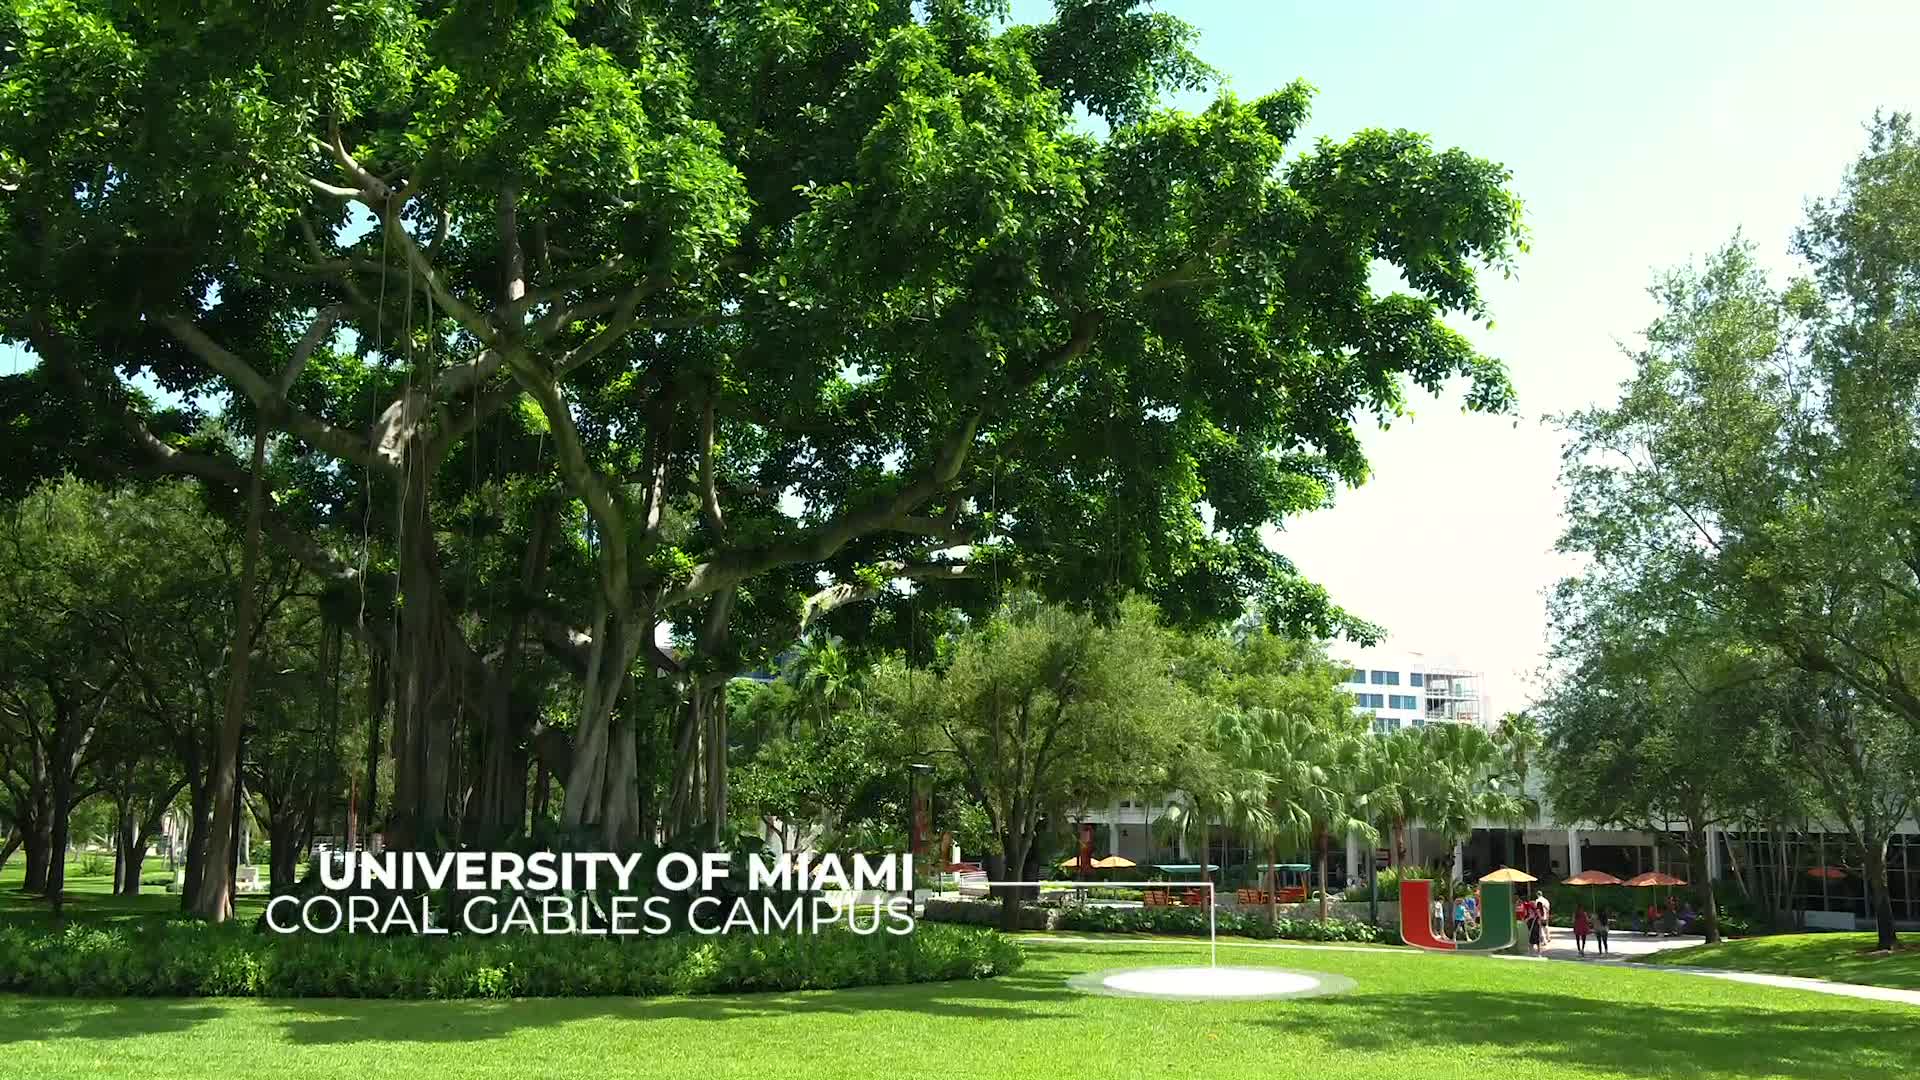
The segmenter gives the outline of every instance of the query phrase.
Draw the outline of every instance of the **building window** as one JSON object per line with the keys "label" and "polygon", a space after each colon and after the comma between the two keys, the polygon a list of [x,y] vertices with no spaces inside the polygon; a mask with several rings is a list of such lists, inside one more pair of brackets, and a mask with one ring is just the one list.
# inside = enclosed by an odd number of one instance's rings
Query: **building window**
{"label": "building window", "polygon": [[1357,684],[1364,684],[1366,680],[1365,672],[1361,669],[1356,668],[1352,669],[1346,681]]}
{"label": "building window", "polygon": [[1424,686],[1424,675],[1421,673],[1410,673],[1409,678],[1409,686],[1419,688]]}
{"label": "building window", "polygon": [[1419,708],[1418,700],[1415,696],[1407,695],[1389,695],[1389,708],[1412,710]]}
{"label": "building window", "polygon": [[1399,730],[1402,722],[1397,718],[1385,717],[1376,717],[1373,722],[1373,732],[1380,734],[1387,734]]}
{"label": "building window", "polygon": [[1385,707],[1384,695],[1373,693],[1358,694],[1359,703],[1362,708],[1380,709]]}
{"label": "building window", "polygon": [[1371,675],[1371,682],[1375,685],[1387,685],[1396,686],[1400,684],[1400,673],[1395,671],[1372,670]]}

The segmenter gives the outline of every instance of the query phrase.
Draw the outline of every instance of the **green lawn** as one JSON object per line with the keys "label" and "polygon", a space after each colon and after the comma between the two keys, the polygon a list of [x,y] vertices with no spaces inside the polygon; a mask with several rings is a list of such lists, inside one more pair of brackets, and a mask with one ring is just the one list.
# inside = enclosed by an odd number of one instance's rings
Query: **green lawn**
{"label": "green lawn", "polygon": [[208,1078],[242,1076],[392,1078],[699,1077],[703,1080],[944,1076],[1053,1080],[1204,1076],[1209,1078],[1684,1077],[1875,1077],[1907,1074],[1920,1038],[1920,1010],[1636,968],[1429,955],[1390,949],[1344,951],[1222,946],[1222,961],[1332,972],[1358,981],[1345,995],[1234,1004],[1169,1002],[1084,995],[1063,985],[1068,976],[1087,969],[1205,962],[1203,942],[1118,941],[1092,945],[1032,942],[1028,968],[1001,980],[819,993],[652,1000],[588,999],[475,1002],[0,999],[0,1075],[39,1078]]}
{"label": "green lawn", "polygon": [[[142,893],[134,897],[120,897],[112,894],[112,861],[110,856],[97,860],[93,867],[84,861],[71,859],[67,862],[64,893],[64,914],[70,919],[92,921],[121,921],[179,914],[180,896],[166,891],[164,882],[169,878],[165,858],[149,858],[144,866]],[[14,920],[42,918],[50,915],[50,906],[44,898],[21,893],[25,870],[23,855],[17,853],[0,874],[0,919]],[[251,919],[263,912],[266,894],[241,894],[235,908],[242,917]],[[268,876],[266,866],[258,867],[263,880]]]}
{"label": "green lawn", "polygon": [[1910,942],[1890,955],[1874,953],[1877,939],[1873,933],[1817,933],[1758,937],[1662,952],[1644,961],[1651,964],[1691,966],[1805,977],[1909,989],[1920,989],[1920,943]]}

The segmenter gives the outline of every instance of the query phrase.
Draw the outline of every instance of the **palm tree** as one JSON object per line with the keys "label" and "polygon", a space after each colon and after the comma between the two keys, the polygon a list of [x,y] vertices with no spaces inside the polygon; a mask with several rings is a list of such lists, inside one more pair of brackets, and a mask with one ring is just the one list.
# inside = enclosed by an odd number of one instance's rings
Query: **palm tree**
{"label": "palm tree", "polygon": [[[1507,757],[1512,774],[1520,792],[1526,794],[1531,760],[1543,744],[1544,739],[1537,720],[1530,713],[1504,713],[1494,730],[1494,738]],[[1524,837],[1515,834],[1513,862],[1521,861],[1519,852],[1524,850]]]}
{"label": "palm tree", "polygon": [[1324,922],[1329,916],[1328,851],[1333,837],[1361,836],[1370,852],[1379,835],[1369,819],[1375,795],[1370,768],[1368,720],[1353,715],[1342,700],[1339,711],[1324,718],[1319,727],[1321,737],[1316,751],[1326,784],[1315,791],[1308,806],[1318,867],[1319,889],[1319,919]]}
{"label": "palm tree", "polygon": [[1309,804],[1315,800],[1317,790],[1325,786],[1325,776],[1309,750],[1317,740],[1311,720],[1269,708],[1256,708],[1228,715],[1224,723],[1222,748],[1248,783],[1234,801],[1235,823],[1263,842],[1269,857],[1268,903],[1270,919],[1277,920],[1277,867],[1280,844],[1301,844],[1311,836],[1313,821]]}
{"label": "palm tree", "polygon": [[[846,653],[831,638],[817,638],[804,642],[790,669],[800,699],[798,712],[805,712],[818,729],[824,729],[832,714],[847,703],[849,696],[857,693],[857,681]],[[789,713],[787,735],[792,736],[794,715]]]}
{"label": "palm tree", "polygon": [[1406,861],[1407,829],[1421,817],[1433,783],[1422,728],[1404,728],[1374,739],[1370,748],[1374,820],[1388,828],[1391,835],[1389,847],[1392,864],[1398,870]]}
{"label": "palm tree", "polygon": [[1209,860],[1211,832],[1215,820],[1224,821],[1231,817],[1233,805],[1247,780],[1222,748],[1231,735],[1231,713],[1223,713],[1206,727],[1206,739],[1187,744],[1168,768],[1168,782],[1173,795],[1161,815],[1151,826],[1162,838],[1171,837],[1177,842],[1193,829],[1199,833],[1200,863],[1203,880],[1212,882]]}
{"label": "palm tree", "polygon": [[1510,769],[1511,758],[1488,730],[1469,724],[1429,724],[1423,738],[1432,781],[1422,813],[1422,823],[1440,834],[1445,842],[1444,879],[1451,881],[1455,846],[1471,836],[1475,821],[1486,820],[1517,824],[1529,819],[1535,809],[1530,798],[1515,786]]}

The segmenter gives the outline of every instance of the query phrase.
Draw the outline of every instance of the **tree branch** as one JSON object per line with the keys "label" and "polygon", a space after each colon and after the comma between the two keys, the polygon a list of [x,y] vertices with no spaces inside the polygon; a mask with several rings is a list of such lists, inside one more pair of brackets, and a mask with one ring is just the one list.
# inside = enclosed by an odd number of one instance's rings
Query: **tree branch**
{"label": "tree branch", "polygon": [[[288,404],[280,387],[206,335],[196,324],[176,314],[159,317],[158,323],[210,368],[224,377],[252,402],[265,420],[281,424],[290,433],[334,457],[371,467],[377,463],[365,439]],[[295,376],[338,316],[337,309],[329,309],[318,318],[296,349],[293,360],[281,377]]]}

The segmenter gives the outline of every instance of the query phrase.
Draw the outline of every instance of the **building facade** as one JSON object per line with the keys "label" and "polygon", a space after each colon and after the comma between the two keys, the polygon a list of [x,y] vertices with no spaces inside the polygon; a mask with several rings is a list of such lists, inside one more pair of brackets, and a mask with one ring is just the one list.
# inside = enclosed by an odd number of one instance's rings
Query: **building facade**
{"label": "building facade", "polygon": [[[1514,865],[1548,882],[1587,870],[1600,870],[1625,878],[1654,869],[1686,878],[1691,872],[1676,849],[1653,834],[1555,820],[1535,772],[1528,791],[1541,808],[1539,816],[1519,826],[1486,821],[1452,851],[1453,873],[1470,880],[1504,865]],[[1355,712],[1370,716],[1376,734],[1443,723],[1495,724],[1498,720],[1481,670],[1457,657],[1356,648],[1335,656],[1346,673],[1340,687],[1353,697]],[[1810,829],[1786,835],[1711,832],[1708,873],[1716,881],[1763,875],[1791,895],[1810,925],[1846,928],[1871,919],[1863,882],[1846,868],[1848,840],[1837,828],[1821,831],[1815,822]],[[1199,863],[1203,856],[1199,830],[1172,831],[1166,828],[1173,796],[1133,797],[1088,810],[1085,820],[1095,825],[1098,852],[1119,854],[1143,865]],[[1904,823],[1888,849],[1889,890],[1897,920],[1920,925],[1920,823]],[[1390,852],[1388,836],[1372,853],[1376,866],[1387,866],[1398,857],[1413,865],[1431,865],[1446,860],[1445,840],[1414,825],[1406,830],[1400,853]],[[1267,852],[1253,850],[1229,828],[1206,829],[1204,861],[1230,868],[1265,861]],[[1336,887],[1365,881],[1368,854],[1357,836],[1331,852],[1329,878]],[[1282,859],[1309,857],[1306,852],[1281,852]]]}

